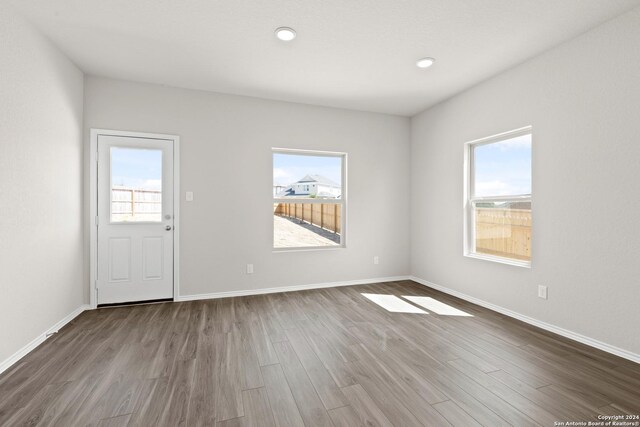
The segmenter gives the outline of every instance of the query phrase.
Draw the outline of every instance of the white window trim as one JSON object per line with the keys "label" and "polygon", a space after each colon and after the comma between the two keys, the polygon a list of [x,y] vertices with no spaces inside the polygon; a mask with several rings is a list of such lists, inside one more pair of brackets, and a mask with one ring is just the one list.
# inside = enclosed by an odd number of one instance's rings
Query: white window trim
{"label": "white window trim", "polygon": [[273,147],[271,151],[272,167],[273,172],[273,154],[305,155],[315,157],[325,156],[328,157],[342,157],[342,168],[341,173],[342,183],[342,193],[340,199],[304,198],[280,198],[272,197],[272,203],[293,203],[316,204],[336,204],[341,205],[341,224],[340,245],[330,246],[316,246],[277,248],[273,247],[273,238],[274,234],[273,223],[273,219],[271,220],[272,228],[271,232],[272,240],[272,253],[300,252],[342,250],[347,248],[347,183],[347,166],[348,154],[344,152],[321,151]]}
{"label": "white window trim", "polygon": [[527,126],[510,131],[471,141],[465,143],[464,154],[464,192],[463,207],[464,211],[463,238],[463,255],[466,257],[495,262],[520,267],[531,268],[531,261],[520,260],[509,258],[485,254],[474,252],[473,247],[475,240],[475,221],[473,221],[473,204],[482,201],[500,201],[513,200],[532,201],[532,194],[526,194],[511,196],[473,197],[474,181],[474,170],[473,147],[489,144],[524,135],[531,134],[533,139],[532,126]]}

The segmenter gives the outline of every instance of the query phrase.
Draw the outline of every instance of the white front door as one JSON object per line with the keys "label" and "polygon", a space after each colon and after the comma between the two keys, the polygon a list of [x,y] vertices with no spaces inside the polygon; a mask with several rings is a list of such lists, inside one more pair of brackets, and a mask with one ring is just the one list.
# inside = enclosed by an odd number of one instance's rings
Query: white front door
{"label": "white front door", "polygon": [[98,135],[98,174],[97,205],[98,209],[97,282],[97,304],[104,304],[165,299],[173,298],[174,204],[173,195],[174,145],[173,140],[123,136]]}

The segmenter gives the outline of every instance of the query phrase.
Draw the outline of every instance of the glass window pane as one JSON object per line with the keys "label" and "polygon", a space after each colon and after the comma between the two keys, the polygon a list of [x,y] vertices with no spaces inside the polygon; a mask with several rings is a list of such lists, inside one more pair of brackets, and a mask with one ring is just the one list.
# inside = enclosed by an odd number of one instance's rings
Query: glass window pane
{"label": "glass window pane", "polygon": [[332,247],[331,246],[340,246],[342,233],[341,227],[342,211],[343,205],[334,203],[297,203],[293,201],[289,203],[274,203],[274,248]]}
{"label": "glass window pane", "polygon": [[162,150],[111,147],[111,222],[162,222]]}
{"label": "glass window pane", "polygon": [[273,153],[273,196],[279,198],[319,198],[334,199],[342,197],[342,156],[326,156],[302,155],[283,153]]}
{"label": "glass window pane", "polygon": [[474,197],[498,196],[531,194],[531,133],[497,142],[473,147],[474,171]]}
{"label": "glass window pane", "polygon": [[[273,152],[273,193],[274,201],[273,205],[274,219],[274,249],[342,246],[343,239],[342,220],[344,210],[343,189],[343,155],[305,154]],[[322,203],[309,203],[309,199],[322,199]]]}
{"label": "glass window pane", "polygon": [[527,261],[531,261],[531,226],[532,222],[531,207],[531,201],[513,201],[501,202],[474,202],[475,238],[475,253],[485,254]]}

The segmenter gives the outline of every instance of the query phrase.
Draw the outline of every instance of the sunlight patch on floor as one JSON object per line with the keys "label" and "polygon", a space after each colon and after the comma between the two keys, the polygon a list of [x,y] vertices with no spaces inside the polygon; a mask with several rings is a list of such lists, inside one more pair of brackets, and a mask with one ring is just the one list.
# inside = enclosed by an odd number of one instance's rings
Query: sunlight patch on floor
{"label": "sunlight patch on floor", "polygon": [[361,293],[363,296],[390,312],[423,314],[428,314],[427,312],[405,301],[394,295]]}
{"label": "sunlight patch on floor", "polygon": [[453,316],[474,317],[470,314],[451,306],[429,297],[419,296],[403,296],[402,297],[426,309],[439,315]]}

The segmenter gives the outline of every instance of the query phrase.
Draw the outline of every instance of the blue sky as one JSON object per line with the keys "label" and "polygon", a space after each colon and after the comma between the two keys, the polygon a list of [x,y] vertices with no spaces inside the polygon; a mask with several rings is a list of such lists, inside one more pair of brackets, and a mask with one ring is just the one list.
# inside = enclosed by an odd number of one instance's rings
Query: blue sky
{"label": "blue sky", "polygon": [[474,147],[475,173],[475,196],[517,195],[531,193],[531,135],[524,135],[496,143],[482,145]]}
{"label": "blue sky", "polygon": [[111,173],[113,186],[123,186],[129,188],[156,190],[161,190],[162,168],[162,150],[140,149],[136,149],[112,147],[111,152]]}
{"label": "blue sky", "polygon": [[273,153],[273,181],[274,185],[279,185],[286,186],[295,182],[302,178],[308,174],[312,174],[322,175],[341,185],[341,167],[342,157],[337,157],[298,155],[278,153]]}
{"label": "blue sky", "polygon": [[[475,170],[475,196],[510,195],[531,193],[531,140],[529,134],[496,143],[478,146],[474,148]],[[161,188],[162,168],[162,152],[157,150],[133,149],[113,147],[111,153],[112,185],[156,190]],[[288,185],[309,174],[323,175],[339,184],[341,183],[341,157],[313,156],[273,153],[273,185]]]}

